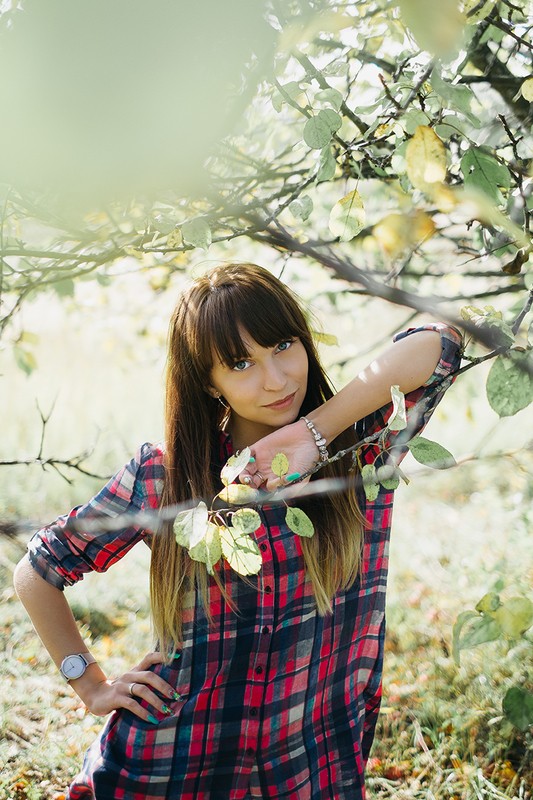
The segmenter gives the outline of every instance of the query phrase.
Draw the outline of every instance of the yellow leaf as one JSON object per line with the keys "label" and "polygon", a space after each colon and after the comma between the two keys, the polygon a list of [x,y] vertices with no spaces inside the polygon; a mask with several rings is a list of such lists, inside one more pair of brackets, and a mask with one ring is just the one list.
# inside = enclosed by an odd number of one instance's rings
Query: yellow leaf
{"label": "yellow leaf", "polygon": [[224,488],[219,494],[218,497],[224,502],[235,505],[243,505],[247,503],[251,503],[256,502],[258,495],[258,491],[252,487],[244,484],[237,484],[233,483]]}
{"label": "yellow leaf", "polygon": [[289,462],[285,454],[280,452],[276,454],[276,455],[272,461],[271,466],[272,472],[279,477],[283,477],[283,475],[287,474],[289,469]]}
{"label": "yellow leaf", "polygon": [[459,0],[440,0],[436,3],[425,0],[399,0],[401,21],[409,28],[420,47],[436,55],[443,55],[450,54],[458,46],[466,19],[459,9]]}
{"label": "yellow leaf", "polygon": [[407,247],[418,245],[435,234],[436,227],[432,218],[424,212],[418,210],[410,214],[392,213],[383,218],[373,229],[373,236],[387,255],[393,258],[397,256]]}
{"label": "yellow leaf", "polygon": [[529,77],[523,82],[521,86],[521,93],[524,99],[529,102],[533,102],[533,77]]}
{"label": "yellow leaf", "polygon": [[419,125],[416,130],[406,149],[407,174],[413,186],[423,191],[431,190],[433,184],[444,182],[446,175],[446,152],[443,142],[429,126]]}
{"label": "yellow leaf", "polygon": [[334,237],[339,237],[341,241],[348,241],[355,237],[363,228],[366,220],[366,215],[362,199],[356,189],[339,200],[333,207],[330,214],[329,223],[329,228]]}
{"label": "yellow leaf", "polygon": [[491,12],[496,4],[497,0],[487,0],[482,4],[477,0],[462,0],[461,6],[461,10],[465,13],[467,22],[469,24],[473,24],[487,17]]}
{"label": "yellow leaf", "polygon": [[406,224],[406,216],[398,213],[390,213],[373,227],[373,235],[377,242],[387,255],[394,257],[403,251],[409,244],[408,233],[408,227]]}
{"label": "yellow leaf", "polygon": [[256,542],[249,536],[231,527],[220,527],[220,539],[223,555],[233,569],[241,575],[251,575],[256,574],[260,571],[262,564],[262,559],[260,551]]}
{"label": "yellow leaf", "polygon": [[250,459],[250,447],[245,447],[242,451],[237,454],[230,456],[223,468],[222,467],[221,476],[222,483],[226,486],[232,483],[245,468],[248,464]]}
{"label": "yellow leaf", "polygon": [[316,342],[326,345],[331,346],[338,346],[339,342],[337,337],[334,335],[313,330],[312,335]]}

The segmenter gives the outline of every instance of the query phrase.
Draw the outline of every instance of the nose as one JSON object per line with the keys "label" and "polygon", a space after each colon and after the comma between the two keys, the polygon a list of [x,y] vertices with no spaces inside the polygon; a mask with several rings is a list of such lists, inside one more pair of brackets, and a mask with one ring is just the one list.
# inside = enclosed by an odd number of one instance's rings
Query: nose
{"label": "nose", "polygon": [[267,391],[281,391],[286,386],[287,380],[284,371],[274,359],[270,359],[264,366],[263,381],[264,389]]}

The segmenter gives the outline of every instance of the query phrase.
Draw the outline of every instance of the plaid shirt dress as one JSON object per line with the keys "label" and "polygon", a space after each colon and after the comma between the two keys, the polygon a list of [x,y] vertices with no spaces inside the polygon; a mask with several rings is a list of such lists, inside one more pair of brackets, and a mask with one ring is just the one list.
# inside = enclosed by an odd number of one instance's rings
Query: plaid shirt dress
{"label": "plaid shirt dress", "polygon": [[[124,709],[112,713],[100,735],[87,752],[83,768],[70,787],[69,800],[198,800],[235,800],[254,797],[281,800],[364,800],[364,768],[372,742],[380,703],[385,619],[385,597],[393,492],[382,486],[375,501],[366,503],[362,574],[353,586],[334,597],[333,614],[321,618],[316,611],[310,582],[306,579],[300,541],[284,524],[284,508],[262,507],[262,526],[254,533],[264,561],[255,585],[224,566],[226,586],[239,612],[231,611],[213,582],[210,589],[210,606],[216,625],[210,628],[197,598],[192,597],[185,610],[182,654],[169,665],[152,666],[177,690],[181,699],[170,704],[174,715],[168,717],[158,713],[159,725],[146,722]],[[88,503],[35,534],[29,545],[30,562],[40,575],[59,589],[77,582],[88,570],[105,571],[136,543],[151,536],[150,531],[134,527],[106,533],[89,533],[71,524],[98,514],[111,515],[159,507],[164,475],[162,450],[151,445],[142,445],[136,456]],[[404,331],[396,339],[426,329],[440,332],[443,354],[427,384],[407,395],[408,416],[412,422],[408,438],[422,429],[451,382],[460,363],[461,335],[454,329],[438,323]],[[392,410],[388,405],[358,423],[358,440],[382,428]],[[221,432],[221,463],[232,453],[230,438]],[[362,462],[373,463],[380,450],[373,444],[364,448]],[[388,435],[387,445],[402,443],[402,433]]]}

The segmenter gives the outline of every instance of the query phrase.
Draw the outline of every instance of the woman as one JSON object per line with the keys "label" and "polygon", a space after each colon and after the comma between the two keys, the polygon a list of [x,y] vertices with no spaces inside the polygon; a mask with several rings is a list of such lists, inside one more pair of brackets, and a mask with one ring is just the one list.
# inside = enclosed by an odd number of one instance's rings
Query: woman
{"label": "woman", "polygon": [[[111,716],[70,789],[70,800],[117,800],[265,798],[299,800],[364,799],[364,767],[372,740],[380,701],[388,543],[393,491],[386,480],[374,500],[367,500],[353,478],[364,464],[382,463],[388,451],[399,462],[406,437],[383,428],[390,409],[390,387],[397,384],[407,396],[409,437],[420,431],[453,378],[447,377],[459,366],[461,338],[455,329],[431,324],[402,334],[389,349],[334,396],[318,359],[308,324],[293,294],[266,270],[248,263],[217,267],[183,294],[171,321],[168,358],[165,448],[146,444],[94,499],[35,534],[16,572],[16,588],[52,658],[92,713]],[[222,561],[212,576],[177,543],[170,523],[153,533],[134,524],[119,531],[84,532],[83,521],[98,514],[110,516],[214,496],[221,488],[220,469],[231,454],[249,446],[253,457],[239,478],[244,484],[271,491],[285,483],[270,469],[273,456],[282,451],[288,458],[291,481],[323,462],[317,477],[347,477],[345,492],[293,501],[312,518],[316,532],[312,538],[297,537],[285,524],[285,506],[270,501],[259,507],[262,525],[254,534],[263,562],[257,578],[243,578]],[[88,653],[61,590],[91,570],[104,571],[142,538],[152,545],[151,596],[157,648],[126,673],[111,680]],[[356,458],[327,463],[327,456],[384,429],[382,437],[358,449]]]}

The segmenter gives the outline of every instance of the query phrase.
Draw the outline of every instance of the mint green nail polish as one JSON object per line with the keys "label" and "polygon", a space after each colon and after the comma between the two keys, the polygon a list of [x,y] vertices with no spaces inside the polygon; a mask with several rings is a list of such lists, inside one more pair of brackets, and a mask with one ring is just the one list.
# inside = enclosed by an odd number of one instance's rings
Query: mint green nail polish
{"label": "mint green nail polish", "polygon": [[249,463],[255,463],[256,459],[252,456],[250,456],[249,459]]}
{"label": "mint green nail polish", "polygon": [[159,720],[154,716],[150,714],[148,716],[148,721],[154,724],[159,724]]}
{"label": "mint green nail polish", "polygon": [[173,699],[177,701],[181,699],[181,695],[177,692],[175,690],[172,694]]}
{"label": "mint green nail polish", "polygon": [[171,708],[169,708],[165,703],[162,707],[162,709],[163,713],[167,714],[171,714],[172,712]]}
{"label": "mint green nail polish", "polygon": [[296,472],[286,476],[286,481],[293,481],[299,478],[300,477],[300,473],[298,472]]}
{"label": "mint green nail polish", "polygon": [[181,657],[181,653],[175,653],[173,657],[174,661],[175,660]]}

